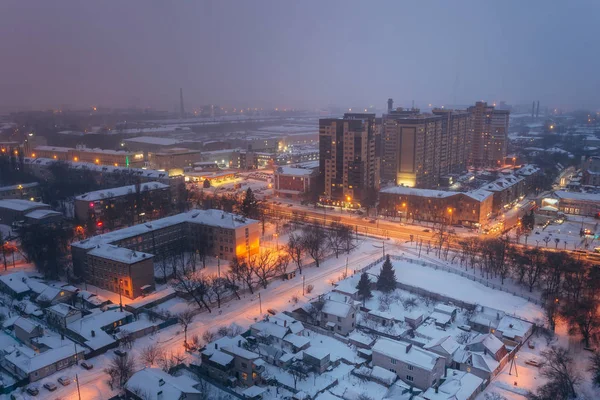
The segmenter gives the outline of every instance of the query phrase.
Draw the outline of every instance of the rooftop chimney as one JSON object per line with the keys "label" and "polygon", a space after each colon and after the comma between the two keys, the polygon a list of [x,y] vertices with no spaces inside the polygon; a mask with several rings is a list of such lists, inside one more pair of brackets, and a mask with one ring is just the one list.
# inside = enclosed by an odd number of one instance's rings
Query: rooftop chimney
{"label": "rooftop chimney", "polygon": [[407,344],[407,345],[405,349],[405,353],[407,353],[411,350],[412,346],[412,343],[411,343]]}

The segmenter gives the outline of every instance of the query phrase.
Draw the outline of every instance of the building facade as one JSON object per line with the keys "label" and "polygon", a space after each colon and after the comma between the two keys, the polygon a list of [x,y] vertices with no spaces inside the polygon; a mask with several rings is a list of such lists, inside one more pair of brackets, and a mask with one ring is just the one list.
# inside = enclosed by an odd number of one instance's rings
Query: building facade
{"label": "building facade", "polygon": [[89,163],[97,165],[111,165],[117,167],[144,167],[144,154],[140,152],[133,152],[98,149],[92,149],[81,146],[76,148],[45,146],[38,146],[33,149],[32,153],[27,155],[31,158],[47,158],[56,160]]}
{"label": "building facade", "polygon": [[471,106],[468,110],[471,114],[472,119],[470,137],[471,137],[470,164],[476,167],[497,167],[502,165],[507,153],[509,118],[509,110],[500,110],[492,106],[488,106],[487,102],[477,102],[475,106]]}
{"label": "building facade", "polygon": [[465,171],[467,167],[470,117],[470,112],[445,109],[434,109],[432,114],[421,114],[419,109],[407,109],[399,108],[389,112],[383,116],[382,141],[382,180],[405,186],[430,188],[439,186],[440,178],[451,173],[459,173]]}
{"label": "building facade", "polygon": [[41,198],[41,189],[38,183],[34,182],[35,183],[26,183],[9,186],[0,187],[0,200],[5,199],[23,199],[33,201],[39,201]]}
{"label": "building facade", "polygon": [[400,186],[383,189],[380,193],[379,205],[381,213],[389,216],[415,220],[434,222],[442,222],[450,224],[459,224],[469,226],[477,226],[487,224],[492,215],[494,197],[492,192],[480,189],[468,192],[457,192],[411,188]]}
{"label": "building facade", "polygon": [[370,195],[379,189],[380,181],[380,128],[376,123],[375,114],[356,114],[346,113],[342,119],[321,119],[319,123],[319,172],[324,178],[325,183],[323,197],[323,201],[354,206],[367,201]]}
{"label": "building facade", "polygon": [[286,198],[299,198],[310,190],[315,187],[318,173],[316,169],[281,166],[276,169],[274,173],[274,187],[276,196]]}

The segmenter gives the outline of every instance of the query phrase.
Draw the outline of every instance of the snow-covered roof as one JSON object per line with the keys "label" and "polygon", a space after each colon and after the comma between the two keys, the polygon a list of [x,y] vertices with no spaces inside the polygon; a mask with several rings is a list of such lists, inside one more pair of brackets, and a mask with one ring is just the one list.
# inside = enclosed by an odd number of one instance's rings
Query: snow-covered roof
{"label": "snow-covered roof", "polygon": [[437,390],[433,387],[428,389],[422,395],[422,397],[428,400],[470,400],[483,383],[483,380],[475,375],[467,372],[453,369],[449,369],[446,373],[446,377],[441,379],[442,382],[439,386]]}
{"label": "snow-covered roof", "polygon": [[436,363],[440,356],[434,353],[405,342],[397,341],[385,338],[379,338],[372,349],[373,351],[401,361],[430,371],[435,367]]}
{"label": "snow-covered roof", "polygon": [[270,321],[280,326],[286,327],[290,329],[291,333],[297,334],[303,331],[304,327],[302,323],[294,318],[283,313],[279,313],[274,316],[270,317]]}
{"label": "snow-covered roof", "polygon": [[553,194],[561,199],[575,200],[586,201],[600,201],[600,193],[589,193],[575,192],[559,191],[555,191]]}
{"label": "snow-covered roof", "polygon": [[430,314],[429,318],[435,319],[437,323],[445,325],[451,322],[451,316],[445,313],[434,311],[434,312]]}
{"label": "snow-covered roof", "polygon": [[133,264],[152,258],[152,254],[127,249],[127,248],[120,247],[108,244],[103,244],[98,246],[87,254],[127,264]]}
{"label": "snow-covered roof", "polygon": [[315,172],[311,169],[301,168],[297,168],[286,166],[279,166],[276,170],[276,174],[280,175],[301,176],[309,176]]}
{"label": "snow-covered roof", "polygon": [[467,350],[459,349],[454,356],[454,361],[464,364],[471,364],[474,368],[490,372],[494,371],[498,366],[499,362],[494,359],[491,355],[487,354],[469,351]]}
{"label": "snow-covered roof", "polygon": [[184,142],[183,140],[170,138],[161,137],[143,136],[125,139],[123,140],[126,142],[134,142],[138,143],[151,144],[167,146],[180,144]]}
{"label": "snow-covered roof", "polygon": [[28,333],[31,333],[39,326],[29,319],[21,317],[14,321],[14,326],[19,328]]}
{"label": "snow-covered roof", "polygon": [[428,343],[423,346],[424,349],[434,351],[439,350],[437,351],[442,351],[448,354],[454,354],[461,346],[456,342],[452,336],[447,336],[439,339],[435,339]]}
{"label": "snow-covered roof", "polygon": [[[114,338],[101,329],[131,315],[131,313],[117,309],[102,312],[96,309],[96,311],[78,320],[68,324],[68,329],[80,335],[86,339],[85,343],[93,349],[98,349],[114,342]],[[92,331],[94,331],[94,336],[92,335]],[[124,325],[122,329],[126,329]]]}
{"label": "snow-covered roof", "polygon": [[255,385],[254,385],[242,391],[242,395],[246,398],[247,398],[251,399],[261,395],[268,390],[267,389],[266,387],[262,387]]}
{"label": "snow-covered roof", "polygon": [[[54,364],[59,361],[75,356],[75,348],[71,345],[66,345],[58,348],[50,349],[41,353],[37,353],[26,347],[22,346],[17,347],[13,352],[5,356],[5,360],[16,366],[27,374],[37,371],[43,368]],[[80,348],[79,354],[84,350]]]}
{"label": "snow-covered roof", "polygon": [[434,308],[434,310],[439,312],[448,314],[450,315],[456,312],[457,310],[457,308],[456,307],[444,304],[437,304]]}
{"label": "snow-covered roof", "polygon": [[[87,201],[97,201],[120,197],[136,193],[136,185],[125,186],[105,189],[89,192],[75,197],[76,200]],[[159,182],[148,182],[140,184],[140,192],[142,192],[169,188],[169,186]]]}
{"label": "snow-covered roof", "polygon": [[242,358],[252,360],[256,359],[261,357],[259,355],[255,353],[238,346],[233,345],[235,346],[227,346],[221,347],[221,350],[230,354],[238,356]]}
{"label": "snow-covered roof", "polygon": [[210,357],[210,361],[214,362],[219,365],[226,366],[234,360],[234,357],[231,355],[218,350],[215,350]]}
{"label": "snow-covered roof", "polygon": [[39,209],[31,212],[25,215],[26,218],[34,219],[39,220],[50,217],[56,216],[60,216],[63,215],[59,212],[52,210]]}
{"label": "snow-covered roof", "polygon": [[40,184],[36,182],[32,182],[34,183],[27,183],[0,187],[0,192],[6,191],[10,191],[20,189],[26,189],[34,187],[36,187]]}
{"label": "snow-covered roof", "polygon": [[20,199],[5,199],[0,201],[0,208],[8,209],[16,211],[23,211],[32,210],[36,208],[45,207],[49,207],[48,205],[43,203],[26,200]]}
{"label": "snow-covered roof", "polygon": [[366,346],[370,346],[376,340],[368,336],[360,331],[356,330],[354,330],[349,334],[348,339],[355,342],[360,343]]}
{"label": "snow-covered roof", "polygon": [[170,286],[162,290],[151,293],[144,297],[140,297],[129,303],[126,305],[130,308],[135,309],[143,308],[149,304],[169,296],[173,295],[176,291]]}
{"label": "snow-covered roof", "polygon": [[3,283],[17,294],[21,294],[29,292],[32,289],[28,286],[26,282],[28,278],[27,277],[24,272],[17,272],[5,275],[1,275],[0,279]]}
{"label": "snow-covered roof", "polygon": [[345,318],[352,312],[352,308],[351,304],[336,301],[332,300],[327,300],[324,305],[322,311],[324,313],[329,314],[340,317]]}
{"label": "snow-covered roof", "polygon": [[494,354],[504,346],[503,342],[494,335],[490,333],[486,334],[481,334],[476,337],[469,342],[466,347],[468,349],[475,344],[481,344],[489,351]]}
{"label": "snow-covered roof", "polygon": [[47,308],[49,310],[63,317],[65,317],[69,315],[69,313],[78,311],[76,308],[64,303],[58,303],[54,305]]}
{"label": "snow-covered roof", "polygon": [[327,349],[320,347],[308,347],[310,348],[304,350],[303,353],[308,355],[316,359],[321,360],[327,357],[331,354]]}
{"label": "snow-covered roof", "polygon": [[294,334],[289,334],[285,336],[284,341],[298,348],[303,348],[306,344],[310,343],[310,339],[304,336],[302,336]]}
{"label": "snow-covered roof", "polygon": [[176,225],[187,223],[194,223],[217,227],[232,229],[247,226],[258,222],[258,221],[220,210],[212,209],[206,210],[194,209],[187,212],[144,223],[95,236],[78,242],[72,243],[72,246],[86,249],[90,249],[104,243],[110,244],[122,240]]}
{"label": "snow-covered roof", "polygon": [[467,192],[458,192],[438,190],[414,188],[403,186],[394,186],[392,187],[385,188],[380,191],[382,193],[388,193],[401,195],[431,198],[445,198],[462,194],[478,201],[482,201],[491,196],[493,194],[488,191],[483,189],[474,190]]}
{"label": "snow-covered roof", "polygon": [[497,330],[502,332],[502,335],[507,338],[513,339],[517,336],[523,338],[531,329],[533,325],[532,323],[510,316],[504,316],[500,321],[497,327]]}
{"label": "snow-covered roof", "polygon": [[286,327],[280,326],[274,323],[267,321],[260,321],[251,325],[251,329],[260,332],[262,335],[275,337],[279,339],[283,339],[288,332],[288,328]]}
{"label": "snow-covered roof", "polygon": [[177,376],[177,377],[170,375],[158,368],[145,368],[133,374],[127,382],[125,386],[128,390],[134,393],[138,390],[145,400],[174,399],[180,399],[186,394],[192,394],[200,398],[201,392],[194,387],[199,383],[185,375]]}

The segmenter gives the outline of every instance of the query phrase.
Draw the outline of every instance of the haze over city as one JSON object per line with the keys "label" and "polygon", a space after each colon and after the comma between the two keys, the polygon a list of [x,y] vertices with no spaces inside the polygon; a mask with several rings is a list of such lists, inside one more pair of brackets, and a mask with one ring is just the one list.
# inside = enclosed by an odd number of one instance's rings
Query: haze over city
{"label": "haze over city", "polygon": [[469,104],[476,100],[516,103],[538,100],[552,107],[598,107],[600,57],[595,48],[600,29],[597,19],[600,3],[594,0],[573,2],[521,1],[492,2],[470,1],[434,3],[393,1],[377,2],[318,1],[284,2],[262,1],[207,1],[170,3],[141,1],[118,2],[42,1],[4,1],[0,15],[0,52],[4,59],[0,82],[0,109],[6,111],[29,109],[104,107],[150,107],[172,111],[178,107],[179,89],[183,87],[186,103],[190,108],[212,103],[236,107],[295,108],[314,109],[331,105],[345,107],[373,105],[383,109],[385,98],[394,97],[397,104]]}

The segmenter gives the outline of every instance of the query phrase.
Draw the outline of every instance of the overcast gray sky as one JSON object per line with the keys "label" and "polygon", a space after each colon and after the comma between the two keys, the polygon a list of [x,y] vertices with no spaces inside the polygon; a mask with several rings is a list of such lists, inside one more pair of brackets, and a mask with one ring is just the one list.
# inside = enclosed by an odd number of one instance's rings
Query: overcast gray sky
{"label": "overcast gray sky", "polygon": [[0,8],[0,108],[15,107],[43,108],[63,106],[150,106],[172,111],[177,104],[179,87],[184,87],[187,109],[207,103],[249,107],[320,107],[332,104],[347,106],[370,104],[383,107],[388,96],[405,105],[413,99],[419,103],[470,103],[482,98],[489,101],[528,102],[537,99],[549,106],[600,106],[600,53],[598,49],[600,0],[557,1],[399,1],[263,1],[259,0],[169,1],[2,1]]}

